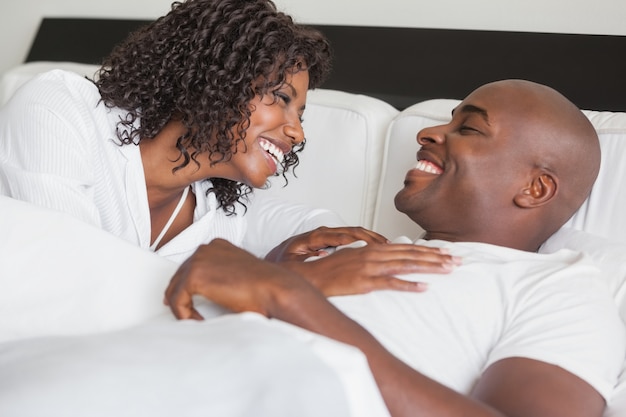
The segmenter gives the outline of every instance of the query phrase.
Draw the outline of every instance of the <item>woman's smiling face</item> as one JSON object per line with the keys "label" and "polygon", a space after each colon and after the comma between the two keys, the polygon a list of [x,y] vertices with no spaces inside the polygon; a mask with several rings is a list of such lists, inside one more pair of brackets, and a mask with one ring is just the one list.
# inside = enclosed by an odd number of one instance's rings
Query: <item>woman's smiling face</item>
{"label": "woman's smiling face", "polygon": [[292,74],[288,74],[283,84],[277,88],[268,92],[262,96],[257,96],[250,101],[249,105],[252,112],[244,140],[237,142],[236,149],[230,160],[219,163],[223,171],[222,176],[248,185],[257,188],[264,186],[268,178],[281,171],[281,165],[284,155],[290,152],[293,146],[301,143],[304,139],[304,134],[302,126],[302,116],[305,109],[309,80],[308,71],[304,70]]}

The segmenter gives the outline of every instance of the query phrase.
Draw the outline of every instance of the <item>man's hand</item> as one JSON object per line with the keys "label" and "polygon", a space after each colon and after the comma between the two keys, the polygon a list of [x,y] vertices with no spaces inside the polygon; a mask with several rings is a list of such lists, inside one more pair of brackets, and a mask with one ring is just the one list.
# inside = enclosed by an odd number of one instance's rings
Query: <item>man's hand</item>
{"label": "man's hand", "polygon": [[203,319],[193,306],[192,295],[200,295],[234,312],[253,311],[271,318],[273,305],[284,291],[299,289],[306,292],[318,292],[300,277],[276,264],[261,260],[224,240],[217,239],[206,245],[200,246],[193,255],[184,262],[173,276],[165,293],[164,303],[170,307],[177,319]]}

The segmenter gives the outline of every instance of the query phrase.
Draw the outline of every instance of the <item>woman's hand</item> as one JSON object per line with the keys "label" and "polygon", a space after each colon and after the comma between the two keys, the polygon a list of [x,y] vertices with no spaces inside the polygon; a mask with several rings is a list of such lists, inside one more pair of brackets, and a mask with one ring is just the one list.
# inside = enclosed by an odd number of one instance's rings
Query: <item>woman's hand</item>
{"label": "woman's hand", "polygon": [[412,273],[448,273],[461,263],[459,258],[450,255],[441,249],[409,244],[375,243],[359,248],[345,248],[311,262],[287,261],[280,264],[298,273],[314,285],[326,296],[345,295],[366,293],[377,290],[424,291],[427,287],[426,283],[407,281],[394,276]]}
{"label": "woman's hand", "polygon": [[388,243],[388,240],[383,236],[375,232],[359,227],[338,227],[334,228],[320,227],[309,232],[304,233],[289,238],[273,249],[266,255],[265,259],[273,262],[296,261],[303,261],[310,257],[327,255],[326,248],[342,246],[356,241],[361,240],[369,244],[375,244]]}

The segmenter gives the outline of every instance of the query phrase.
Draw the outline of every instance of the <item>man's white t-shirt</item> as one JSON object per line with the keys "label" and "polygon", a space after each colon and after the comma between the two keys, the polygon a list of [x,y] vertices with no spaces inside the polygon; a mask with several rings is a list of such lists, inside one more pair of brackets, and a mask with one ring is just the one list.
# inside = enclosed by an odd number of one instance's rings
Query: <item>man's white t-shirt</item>
{"label": "man's white t-shirt", "polygon": [[363,295],[333,297],[331,301],[345,313],[365,327],[388,349],[400,359],[426,375],[462,393],[469,393],[478,378],[488,366],[504,358],[519,357],[530,358],[559,366],[585,380],[606,398],[611,394],[623,362],[626,343],[623,326],[607,286],[599,276],[599,270],[584,255],[566,249],[552,254],[537,254],[480,243],[458,243],[418,240],[417,244],[448,248],[452,254],[462,257],[463,263],[450,275],[428,274],[412,274],[401,278],[429,283],[429,289],[421,294],[396,291],[378,291]]}

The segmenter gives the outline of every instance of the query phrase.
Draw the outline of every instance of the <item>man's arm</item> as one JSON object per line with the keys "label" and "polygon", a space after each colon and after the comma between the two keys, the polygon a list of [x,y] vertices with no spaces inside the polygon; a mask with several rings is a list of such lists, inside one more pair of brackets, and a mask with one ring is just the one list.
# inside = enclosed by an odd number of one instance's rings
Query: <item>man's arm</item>
{"label": "man's arm", "polygon": [[175,274],[166,292],[165,300],[178,319],[202,319],[193,307],[192,295],[199,294],[235,312],[254,311],[298,326],[359,348],[365,355],[388,408],[394,417],[409,416],[477,416],[552,417],[556,416],[579,417],[600,417],[604,408],[604,402],[600,395],[584,381],[560,368],[533,360],[516,358],[502,360],[492,365],[479,380],[472,396],[464,396],[417,372],[388,352],[369,332],[345,315],[327,300],[322,293],[298,275],[277,265],[263,261],[222,240],[217,240],[200,248]]}
{"label": "man's arm", "polygon": [[518,416],[601,416],[606,404],[601,395],[588,383],[560,367],[535,360],[524,358],[507,358],[493,364],[485,371],[472,392],[472,397],[502,411],[505,415]]}

